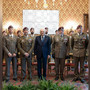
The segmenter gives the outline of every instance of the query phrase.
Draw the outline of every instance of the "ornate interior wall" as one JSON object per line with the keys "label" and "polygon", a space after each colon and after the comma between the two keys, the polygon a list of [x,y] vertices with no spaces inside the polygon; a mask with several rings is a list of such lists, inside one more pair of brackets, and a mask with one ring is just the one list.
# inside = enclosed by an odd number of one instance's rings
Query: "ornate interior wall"
{"label": "ornate interior wall", "polygon": [[15,29],[21,29],[22,31],[23,19],[23,9],[38,10],[59,10],[60,12],[59,25],[61,26],[65,26],[67,28],[68,23],[67,25],[68,22],[69,24],[73,22],[73,25],[75,22],[75,25],[81,24],[84,25],[84,23],[83,14],[87,14],[88,12],[88,0],[69,0],[66,2],[63,0],[62,0],[63,2],[62,6],[61,4],[60,6],[60,0],[56,0],[55,2],[55,6],[53,6],[52,0],[47,0],[48,8],[45,9],[43,6],[43,2],[44,4],[43,0],[39,0],[38,5],[37,3],[38,7],[36,9],[36,5],[35,0],[30,0],[30,4],[28,6],[28,2],[24,2],[24,0],[3,0],[3,30],[5,30],[6,29],[8,25],[12,23],[14,26],[15,24]]}

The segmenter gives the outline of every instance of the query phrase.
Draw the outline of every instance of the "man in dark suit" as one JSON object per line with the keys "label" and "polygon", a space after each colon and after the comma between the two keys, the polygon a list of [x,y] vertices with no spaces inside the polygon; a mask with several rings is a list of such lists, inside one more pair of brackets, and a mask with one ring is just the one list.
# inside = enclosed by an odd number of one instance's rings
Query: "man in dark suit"
{"label": "man in dark suit", "polygon": [[35,40],[35,44],[34,49],[35,59],[37,59],[37,61],[38,65],[37,63],[38,71],[38,76],[41,81],[42,77],[41,67],[42,68],[41,66],[43,62],[43,77],[46,81],[46,70],[47,62],[47,58],[50,58],[50,53],[51,49],[50,44],[50,40],[49,36],[46,36],[44,31],[42,28],[40,31],[40,36],[37,36]]}

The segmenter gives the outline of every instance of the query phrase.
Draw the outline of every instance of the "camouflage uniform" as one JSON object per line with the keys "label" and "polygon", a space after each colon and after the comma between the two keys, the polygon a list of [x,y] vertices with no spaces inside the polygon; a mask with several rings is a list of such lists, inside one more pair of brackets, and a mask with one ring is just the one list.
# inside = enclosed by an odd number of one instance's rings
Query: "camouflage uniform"
{"label": "camouflage uniform", "polygon": [[64,35],[63,36],[59,35],[55,35],[52,42],[52,54],[55,54],[55,65],[56,73],[56,77],[59,77],[59,68],[60,70],[60,76],[63,76],[63,74],[65,63],[65,59],[67,52],[67,48],[69,43],[69,39],[68,36]]}
{"label": "camouflage uniform", "polygon": [[[21,61],[22,71],[21,69],[22,78],[25,78],[26,74],[26,63],[27,61],[28,73],[28,78],[31,79],[32,78],[31,71],[31,62],[32,64],[31,60],[31,56],[34,46],[34,40],[32,38],[32,36],[31,38],[28,34],[27,36],[22,36],[19,41],[18,43],[18,47],[21,55],[20,58],[21,56]],[[30,55],[27,57],[23,54],[27,53]]]}
{"label": "camouflage uniform", "polygon": [[9,53],[14,54],[14,53],[17,54],[17,36],[13,35],[13,36],[8,35],[6,36],[5,36],[3,40],[3,45],[4,43],[3,48],[5,53],[6,65],[6,79],[9,80],[10,78],[10,64],[12,60],[13,70],[13,79],[16,79],[17,77],[17,60],[16,56],[14,57],[9,57],[8,55]]}
{"label": "camouflage uniform", "polygon": [[[76,77],[83,77],[84,73],[84,63],[86,54],[86,50],[88,45],[88,39],[86,34],[84,33],[78,34],[80,33],[76,33],[72,36],[71,45],[73,49],[73,55],[75,62],[75,71],[74,72]],[[79,74],[78,68],[79,60],[80,62],[80,72]]]}

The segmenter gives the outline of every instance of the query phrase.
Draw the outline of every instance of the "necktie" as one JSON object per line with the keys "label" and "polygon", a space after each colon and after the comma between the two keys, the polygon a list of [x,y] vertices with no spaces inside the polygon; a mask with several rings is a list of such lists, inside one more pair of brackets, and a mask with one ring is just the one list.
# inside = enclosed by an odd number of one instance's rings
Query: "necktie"
{"label": "necktie", "polygon": [[44,41],[44,37],[42,35],[42,43]]}
{"label": "necktie", "polygon": [[61,36],[62,37],[63,37],[62,33]]}
{"label": "necktie", "polygon": [[14,36],[10,35],[11,38]]}
{"label": "necktie", "polygon": [[62,39],[62,34],[60,36]]}

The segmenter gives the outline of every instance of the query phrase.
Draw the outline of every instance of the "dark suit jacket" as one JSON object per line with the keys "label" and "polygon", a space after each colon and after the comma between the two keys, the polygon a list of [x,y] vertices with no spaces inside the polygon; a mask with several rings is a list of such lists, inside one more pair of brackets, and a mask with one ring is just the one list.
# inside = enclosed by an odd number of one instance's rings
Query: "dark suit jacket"
{"label": "dark suit jacket", "polygon": [[49,56],[51,51],[50,41],[50,37],[49,36],[45,36],[45,38],[43,42],[41,40],[41,36],[37,36],[35,40],[34,50],[34,54],[37,55],[37,59],[40,59],[42,54],[44,58],[47,58],[48,54]]}

